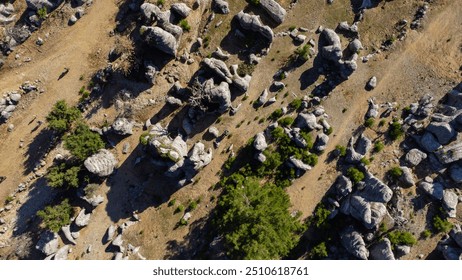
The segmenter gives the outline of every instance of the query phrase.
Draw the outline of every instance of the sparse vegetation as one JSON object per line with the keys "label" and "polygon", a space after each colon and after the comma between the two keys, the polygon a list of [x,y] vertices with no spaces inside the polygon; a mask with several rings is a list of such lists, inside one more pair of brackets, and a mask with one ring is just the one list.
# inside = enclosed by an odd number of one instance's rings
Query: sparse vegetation
{"label": "sparse vegetation", "polygon": [[333,132],[333,127],[332,126],[330,127],[326,130],[326,135],[331,135]]}
{"label": "sparse vegetation", "polygon": [[188,211],[192,211],[196,209],[198,205],[197,201],[192,201],[189,203],[188,210]]}
{"label": "sparse vegetation", "polygon": [[100,187],[100,185],[98,184],[93,183],[86,185],[84,189],[85,195],[86,197],[90,197],[93,196]]}
{"label": "sparse vegetation", "polygon": [[288,116],[286,117],[285,117],[279,120],[278,123],[279,125],[287,127],[290,127],[294,121],[294,119],[292,117]]}
{"label": "sparse vegetation", "polygon": [[179,25],[184,31],[189,32],[191,29],[191,27],[186,19],[182,19],[179,23]]}
{"label": "sparse vegetation", "polygon": [[344,146],[338,145],[334,148],[337,150],[340,157],[344,157],[346,154],[346,147]]}
{"label": "sparse vegetation", "polygon": [[139,140],[140,144],[144,146],[148,145],[150,139],[150,135],[149,132],[145,132],[140,135]]}
{"label": "sparse vegetation", "polygon": [[375,121],[375,119],[373,118],[369,118],[365,121],[364,126],[370,128],[374,125]]}
{"label": "sparse vegetation", "polygon": [[302,100],[300,99],[294,99],[293,101],[289,103],[289,106],[295,110],[297,110],[301,107],[302,103]]}
{"label": "sparse vegetation", "polygon": [[384,142],[378,141],[376,142],[375,142],[373,150],[376,154],[377,153],[383,150],[385,146],[383,143]]}
{"label": "sparse vegetation", "polygon": [[165,0],[157,0],[156,4],[158,5],[156,6],[163,6],[165,4]]}
{"label": "sparse vegetation", "polygon": [[433,218],[432,222],[433,228],[436,233],[446,233],[450,231],[452,228],[453,226],[454,225],[445,218],[441,218],[439,215],[435,215]]}
{"label": "sparse vegetation", "polygon": [[184,212],[185,208],[184,206],[180,204],[175,210],[175,215],[176,213],[180,213]]}
{"label": "sparse vegetation", "polygon": [[400,167],[396,166],[392,168],[388,171],[388,175],[392,178],[392,180],[396,181],[402,176],[403,172]]}
{"label": "sparse vegetation", "polygon": [[5,200],[5,204],[8,204],[14,200],[14,197],[12,196],[7,196]]}
{"label": "sparse vegetation", "polygon": [[370,164],[370,160],[365,157],[364,157],[359,161],[364,165],[369,165]]}
{"label": "sparse vegetation", "polygon": [[416,244],[417,242],[416,238],[410,233],[408,232],[396,230],[391,232],[387,235],[390,241],[393,246],[402,245],[412,246]]}
{"label": "sparse vegetation", "polygon": [[296,60],[307,61],[309,58],[309,45],[307,44],[302,47],[297,48],[294,52],[295,58]]}
{"label": "sparse vegetation", "polygon": [[240,63],[237,72],[239,76],[244,77],[246,75],[252,75],[255,69],[255,65],[254,64],[244,63]]}
{"label": "sparse vegetation", "polygon": [[325,242],[322,242],[318,244],[311,249],[309,255],[310,259],[317,260],[323,259],[327,257],[328,255],[326,244]]}
{"label": "sparse vegetation", "polygon": [[47,10],[48,9],[44,6],[42,7],[37,10],[37,16],[42,20],[46,19],[47,15],[48,15]]}
{"label": "sparse vegetation", "polygon": [[168,202],[168,207],[171,207],[175,205],[176,203],[176,199],[173,199]]}
{"label": "sparse vegetation", "polygon": [[273,121],[275,121],[281,117],[282,115],[283,117],[283,113],[282,109],[279,108],[272,112],[268,118],[269,119]]}
{"label": "sparse vegetation", "polygon": [[44,227],[54,232],[59,232],[62,226],[70,224],[70,220],[72,216],[73,212],[68,200],[66,199],[59,204],[54,206],[46,206],[44,210],[37,211],[37,216],[41,218],[43,227]]}
{"label": "sparse vegetation", "polygon": [[347,171],[347,175],[352,181],[352,182],[356,184],[357,183],[363,180],[364,180],[365,176],[363,172],[354,167],[350,167]]}
{"label": "sparse vegetation", "polygon": [[422,239],[428,239],[432,234],[430,230],[426,229],[427,230],[422,231],[421,236]]}
{"label": "sparse vegetation", "polygon": [[104,143],[99,134],[92,132],[86,124],[82,123],[78,123],[77,126],[72,134],[68,135],[64,138],[64,144],[65,148],[69,150],[73,156],[80,160],[84,160],[88,157],[95,153],[100,149],[104,148]]}
{"label": "sparse vegetation", "polygon": [[211,39],[210,35],[208,35],[204,37],[203,42],[203,47],[206,48],[208,47],[211,41]]}
{"label": "sparse vegetation", "polygon": [[81,112],[77,108],[73,107],[69,107],[64,100],[59,100],[53,107],[52,111],[47,115],[46,119],[50,128],[55,131],[61,134],[67,131],[71,128],[72,123],[77,120],[81,117]]}
{"label": "sparse vegetation", "polygon": [[381,119],[378,125],[379,127],[383,127],[385,125],[386,121],[385,119]]}
{"label": "sparse vegetation", "polygon": [[401,123],[397,122],[399,121],[394,120],[390,125],[389,127],[388,134],[391,140],[396,140],[402,137],[404,133]]}

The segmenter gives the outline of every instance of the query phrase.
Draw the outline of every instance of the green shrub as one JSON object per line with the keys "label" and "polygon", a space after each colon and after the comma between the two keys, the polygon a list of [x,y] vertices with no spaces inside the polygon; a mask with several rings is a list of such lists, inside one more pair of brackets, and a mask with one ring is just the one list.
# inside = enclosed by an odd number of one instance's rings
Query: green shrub
{"label": "green shrub", "polygon": [[390,241],[393,246],[402,245],[412,246],[416,244],[417,242],[416,238],[410,233],[408,232],[400,231],[396,230],[391,232],[388,235]]}
{"label": "green shrub", "polygon": [[334,148],[338,151],[340,157],[344,157],[346,154],[346,147],[344,146],[338,145]]}
{"label": "green shrub", "polygon": [[297,48],[294,52],[295,57],[297,60],[306,61],[308,60],[309,56],[309,45],[307,44],[302,47]]}
{"label": "green shrub", "polygon": [[260,0],[247,0],[251,5],[258,6],[260,5]]}
{"label": "green shrub", "polygon": [[188,207],[188,210],[191,211],[192,211],[196,209],[198,205],[197,201],[191,201]]}
{"label": "green shrub", "polygon": [[188,222],[186,219],[182,218],[181,218],[179,222],[179,225],[181,226],[185,226],[189,223]]}
{"label": "green shrub", "polygon": [[385,223],[382,222],[379,227],[379,232],[381,233],[385,233],[388,229]]}
{"label": "green shrub", "polygon": [[293,25],[289,27],[289,31],[292,31],[296,29],[296,27],[297,26]]}
{"label": "green shrub", "polygon": [[140,135],[139,140],[140,144],[144,146],[148,145],[148,144],[150,140],[150,136],[149,132],[145,132]]}
{"label": "green shrub", "polygon": [[318,156],[315,154],[309,154],[305,156],[303,156],[302,161],[307,164],[311,166],[315,166],[318,162]]}
{"label": "green shrub", "polygon": [[422,239],[427,239],[432,235],[430,230],[426,229],[427,230],[422,231],[421,236]]}
{"label": "green shrub", "polygon": [[204,37],[203,42],[203,47],[206,48],[208,47],[211,41],[211,39],[210,35],[208,35]]}
{"label": "green shrub", "polygon": [[301,107],[302,103],[302,99],[294,99],[293,101],[289,103],[289,106],[295,110],[297,110]]}
{"label": "green shrub", "polygon": [[37,16],[41,19],[43,20],[46,19],[47,15],[47,8],[44,6],[40,8],[37,11]]}
{"label": "green shrub", "polygon": [[179,213],[184,212],[185,208],[184,206],[180,204],[175,210],[175,213]]}
{"label": "green shrub", "polygon": [[388,134],[390,138],[390,139],[395,140],[399,139],[404,133],[402,126],[398,121],[393,121],[390,125],[389,127]]}
{"label": "green shrub", "polygon": [[157,2],[157,6],[163,6],[165,4],[165,0],[157,0],[156,4]]}
{"label": "green shrub", "polygon": [[363,180],[365,176],[363,172],[354,167],[350,167],[347,171],[347,176],[351,179],[353,183],[357,183]]}
{"label": "green shrub", "polygon": [[78,176],[81,168],[78,166],[69,166],[65,163],[61,163],[61,164],[50,167],[48,173],[46,177],[48,185],[54,188],[77,188],[79,185],[79,180]]}
{"label": "green shrub", "polygon": [[383,150],[385,146],[383,143],[384,142],[378,141],[374,144],[374,149],[372,150],[376,153],[377,153]]}
{"label": "green shrub", "polygon": [[388,171],[389,176],[395,181],[396,181],[402,176],[403,172],[401,168],[397,166],[396,166],[392,168]]}
{"label": "green shrub", "polygon": [[244,62],[244,63],[239,64],[237,72],[239,76],[244,77],[247,75],[252,75],[255,69],[256,65],[247,63]]}
{"label": "green shrub", "polygon": [[373,126],[375,122],[375,119],[373,118],[369,118],[365,121],[364,126],[369,128]]}
{"label": "green shrub", "polygon": [[268,118],[269,119],[275,121],[280,118],[283,114],[283,113],[282,109],[276,109],[276,110],[272,112]]}
{"label": "green shrub", "polygon": [[386,122],[386,120],[385,119],[381,119],[378,125],[380,127],[384,126]]}
{"label": "green shrub", "polygon": [[369,165],[370,164],[370,160],[365,157],[364,157],[359,161],[364,165]]}
{"label": "green shrub", "polygon": [[92,197],[100,187],[100,185],[98,184],[94,184],[94,183],[92,184],[87,184],[89,185],[85,186],[84,191],[86,197]]}
{"label": "green shrub", "polygon": [[70,205],[67,199],[66,199],[59,204],[54,206],[46,206],[44,210],[37,211],[37,216],[42,219],[42,225],[46,228],[52,231],[57,233],[63,226],[70,224],[73,213],[72,207]]}
{"label": "green shrub", "polygon": [[5,204],[7,204],[13,201],[14,199],[14,197],[12,196],[7,196],[7,198],[5,200]]}
{"label": "green shrub", "polygon": [[288,117],[285,117],[279,120],[278,123],[279,125],[287,127],[290,127],[294,121],[295,120],[291,117],[287,116]]}
{"label": "green shrub", "polygon": [[330,127],[326,130],[326,135],[331,135],[333,132],[333,127],[332,126]]}
{"label": "green shrub", "polygon": [[176,203],[176,199],[173,199],[168,202],[168,207],[171,207],[175,205]]}
{"label": "green shrub", "polygon": [[64,144],[65,148],[69,150],[73,156],[80,160],[84,160],[104,147],[104,143],[99,134],[92,132],[86,124],[82,123],[78,123],[73,133],[68,135],[64,138]]}
{"label": "green shrub", "polygon": [[311,249],[309,255],[310,259],[317,260],[323,259],[327,257],[328,255],[327,248],[325,242],[322,242],[318,244]]}
{"label": "green shrub", "polygon": [[450,231],[452,229],[453,225],[453,224],[446,219],[445,218],[441,218],[439,215],[435,215],[433,218],[432,222],[433,228],[437,233],[446,233]]}
{"label": "green shrub", "polygon": [[179,25],[184,31],[189,32],[191,29],[191,27],[186,19],[182,19],[179,23]]}
{"label": "green shrub", "polygon": [[77,120],[81,117],[81,112],[77,108],[73,107],[68,107],[67,103],[63,100],[59,100],[53,107],[52,111],[47,115],[46,119],[50,128],[55,131],[59,133],[63,133],[67,131],[71,128],[72,123]]}
{"label": "green shrub", "polygon": [[331,213],[331,211],[327,209],[323,203],[319,203],[316,207],[314,214],[310,219],[309,221],[309,225],[318,229],[324,230],[325,229],[329,226],[328,221],[328,217]]}

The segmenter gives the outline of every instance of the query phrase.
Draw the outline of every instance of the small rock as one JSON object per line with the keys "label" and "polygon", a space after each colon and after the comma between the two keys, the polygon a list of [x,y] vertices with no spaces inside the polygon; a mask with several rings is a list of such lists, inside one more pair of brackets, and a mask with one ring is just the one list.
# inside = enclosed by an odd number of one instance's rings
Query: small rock
{"label": "small rock", "polygon": [[370,78],[366,85],[366,88],[369,90],[375,89],[377,85],[377,78],[374,76]]}

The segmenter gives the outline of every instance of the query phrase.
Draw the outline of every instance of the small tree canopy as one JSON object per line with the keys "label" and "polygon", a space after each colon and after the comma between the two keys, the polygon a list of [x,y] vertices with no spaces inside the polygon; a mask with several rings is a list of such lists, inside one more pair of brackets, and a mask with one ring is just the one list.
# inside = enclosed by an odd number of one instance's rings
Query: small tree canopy
{"label": "small tree canopy", "polygon": [[73,122],[81,117],[81,112],[75,107],[69,107],[64,100],[59,100],[53,107],[52,111],[47,115],[46,120],[48,121],[49,127],[59,133],[63,133],[69,130]]}
{"label": "small tree canopy", "polygon": [[63,226],[70,224],[70,220],[73,213],[72,208],[69,203],[67,198],[59,204],[54,206],[46,206],[44,210],[37,211],[37,215],[42,219],[42,225],[46,228],[54,232],[58,232],[61,228]]}
{"label": "small tree canopy", "polygon": [[49,168],[49,172],[46,176],[47,181],[49,186],[56,188],[78,188],[79,184],[78,174],[80,170],[80,166],[69,166],[64,163]]}
{"label": "small tree canopy", "polygon": [[72,134],[66,136],[64,140],[65,142],[65,148],[69,150],[73,156],[80,160],[84,160],[104,147],[104,143],[99,134],[92,132],[89,127],[85,124],[80,122],[77,126]]}

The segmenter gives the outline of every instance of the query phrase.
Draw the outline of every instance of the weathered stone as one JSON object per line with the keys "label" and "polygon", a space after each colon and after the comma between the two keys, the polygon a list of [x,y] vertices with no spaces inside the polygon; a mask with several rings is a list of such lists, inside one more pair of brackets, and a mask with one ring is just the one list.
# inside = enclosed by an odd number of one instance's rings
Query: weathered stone
{"label": "weathered stone", "polygon": [[191,10],[185,3],[173,3],[171,6],[171,10],[173,11],[182,17],[185,18],[190,14]]}
{"label": "weathered stone", "polygon": [[216,127],[212,126],[213,127],[209,127],[208,132],[211,135],[215,138],[219,137],[219,131]]}
{"label": "weathered stone", "polygon": [[372,141],[363,134],[361,134],[359,138],[357,140],[355,144],[355,151],[360,154],[363,155],[364,155],[371,149],[372,145]]}
{"label": "weathered stone", "polygon": [[355,38],[357,39],[355,39],[349,43],[348,48],[351,52],[356,53],[363,49],[362,43],[361,43],[359,39]]}
{"label": "weathered stone", "polygon": [[279,5],[276,1],[272,0],[260,0],[260,4],[261,6],[277,24],[281,24],[284,20],[286,15],[286,10]]}
{"label": "weathered stone", "polygon": [[59,243],[58,236],[57,234],[50,231],[44,231],[40,236],[40,238],[35,248],[43,253],[47,256],[51,255],[57,252]]}
{"label": "weathered stone", "polygon": [[297,117],[295,121],[295,127],[301,128],[302,129],[306,128],[310,130],[318,130],[322,129],[322,126],[317,123],[316,117],[314,114],[310,113],[300,113]]}
{"label": "weathered stone", "polygon": [[133,130],[132,132],[133,126],[133,122],[132,122],[125,118],[117,118],[112,125],[112,129],[116,134],[123,135],[129,135],[133,134]]}
{"label": "weathered stone", "polygon": [[406,163],[407,163],[412,167],[416,166],[423,160],[427,158],[427,154],[423,152],[418,149],[412,149],[406,154],[405,159]]}
{"label": "weathered stone", "polygon": [[383,238],[382,240],[377,243],[373,246],[372,247],[370,251],[370,255],[371,259],[378,260],[395,260],[395,258],[392,249],[390,240],[387,238]]}
{"label": "weathered stone", "polygon": [[193,147],[191,153],[190,151],[189,159],[194,165],[194,170],[198,170],[202,168],[210,163],[212,159],[212,150],[210,147],[206,152],[204,144],[200,142],[197,142]]}
{"label": "weathered stone", "polygon": [[257,102],[257,105],[260,106],[266,103],[268,95],[268,91],[266,88],[260,95]]}
{"label": "weathered stone", "polygon": [[53,10],[59,6],[63,1],[64,0],[26,0],[27,7],[35,11],[36,11],[43,7],[47,8],[48,13],[49,12]]}
{"label": "weathered stone", "polygon": [[443,193],[443,207],[447,210],[448,214],[449,217],[454,218],[456,217],[456,209],[458,202],[458,195],[453,192],[454,191],[448,190],[444,190]]}
{"label": "weathered stone", "polygon": [[403,183],[405,187],[410,187],[414,185],[415,185],[414,178],[412,172],[410,168],[404,166],[400,166],[400,168],[402,171],[403,172],[400,178],[401,182]]}
{"label": "weathered stone", "polygon": [[296,168],[304,171],[311,170],[312,167],[310,165],[306,164],[301,160],[297,159],[293,156],[292,156],[288,159],[288,163],[294,167]]}
{"label": "weathered stone", "polygon": [[262,24],[259,16],[247,14],[242,11],[241,11],[235,16],[240,25],[243,29],[248,30],[259,33],[260,34],[271,42],[273,41],[274,34],[273,33],[272,29],[268,26]]}
{"label": "weathered stone", "polygon": [[98,153],[93,155],[89,157],[84,161],[84,165],[88,171],[92,173],[101,177],[108,176],[112,174],[118,162],[114,155],[109,151],[104,149],[100,149]]}
{"label": "weathered stone", "polygon": [[447,164],[455,162],[461,159],[462,159],[462,143],[455,143],[455,144],[448,146],[445,147],[441,149],[436,152],[436,155],[439,161],[443,164]]}
{"label": "weathered stone", "polygon": [[366,114],[366,119],[371,118],[376,118],[378,116],[379,112],[378,113],[379,107],[377,103],[376,105],[372,99],[371,99],[369,100],[368,101],[369,105],[368,110]]}
{"label": "weathered stone", "polygon": [[176,57],[178,47],[178,43],[174,35],[156,26],[152,27],[150,26],[141,26],[140,32],[146,43],[151,46],[156,48],[165,53]]}
{"label": "weathered stone", "polygon": [[343,175],[339,175],[336,180],[334,184],[336,192],[339,196],[344,197],[350,194],[352,191],[353,184],[349,178]]}
{"label": "weathered stone", "polygon": [[440,148],[441,146],[440,144],[432,133],[428,132],[425,132],[423,136],[422,136],[420,140],[420,144],[423,149],[428,152],[433,152]]}
{"label": "weathered stone", "polygon": [[411,247],[406,245],[399,245],[395,246],[395,248],[397,255],[401,257],[402,256],[408,255],[410,253]]}
{"label": "weathered stone", "polygon": [[227,1],[223,0],[213,0],[214,3],[214,7],[216,11],[222,14],[228,14],[230,12],[229,7],[229,5]]}
{"label": "weathered stone", "polygon": [[166,103],[173,106],[177,106],[179,107],[183,105],[182,101],[179,99],[172,96],[168,96],[166,99]]}
{"label": "weathered stone", "polygon": [[264,133],[260,132],[255,137],[253,145],[256,150],[259,151],[264,151],[268,146],[268,145],[265,138]]}
{"label": "weathered stone", "polygon": [[422,189],[429,195],[438,200],[444,199],[443,198],[443,186],[441,183],[435,182],[431,183],[423,181],[419,183],[418,186]]}
{"label": "weathered stone", "polygon": [[91,213],[87,214],[85,214],[85,209],[82,209],[79,213],[75,219],[75,224],[80,227],[83,227],[88,225],[90,221],[91,215]]}
{"label": "weathered stone", "polygon": [[70,229],[70,225],[66,225],[68,226],[63,226],[61,229],[64,235],[68,242],[69,242],[75,245],[77,244],[72,235]]}
{"label": "weathered stone", "polygon": [[112,241],[114,238],[116,233],[117,227],[116,225],[110,225],[107,230],[106,235],[106,242]]}
{"label": "weathered stone", "polygon": [[223,61],[213,58],[205,58],[203,61],[204,65],[208,67],[214,74],[224,80],[229,84],[233,83],[232,82],[231,78],[233,77],[227,66]]}
{"label": "weathered stone", "polygon": [[54,260],[67,260],[67,259],[70,249],[69,245],[64,245],[66,246],[61,247],[56,253],[54,257]]}
{"label": "weathered stone", "polygon": [[321,152],[325,150],[327,146],[328,140],[329,142],[329,136],[323,133],[319,133],[321,134],[318,134],[314,144],[314,149],[317,151]]}
{"label": "weathered stone", "polygon": [[391,199],[393,195],[393,192],[388,186],[368,172],[366,172],[364,181],[365,183],[365,188],[359,192],[361,196],[365,198],[366,200],[375,202],[388,203]]}
{"label": "weathered stone", "polygon": [[341,235],[341,240],[342,244],[349,253],[356,257],[360,259],[366,260],[369,256],[369,252],[366,247],[363,239],[361,235],[356,231],[354,229],[351,225],[343,231]]}
{"label": "weathered stone", "polygon": [[455,136],[457,133],[452,127],[449,123],[433,122],[427,126],[427,131],[431,132],[437,139],[440,144],[445,145],[449,143]]}
{"label": "weathered stone", "polygon": [[449,172],[451,179],[455,181],[457,183],[462,183],[462,167],[460,164],[456,163],[450,167]]}
{"label": "weathered stone", "polygon": [[367,88],[371,90],[375,88],[376,88],[377,84],[377,77],[374,76],[370,78],[366,85],[366,89]]}

